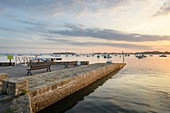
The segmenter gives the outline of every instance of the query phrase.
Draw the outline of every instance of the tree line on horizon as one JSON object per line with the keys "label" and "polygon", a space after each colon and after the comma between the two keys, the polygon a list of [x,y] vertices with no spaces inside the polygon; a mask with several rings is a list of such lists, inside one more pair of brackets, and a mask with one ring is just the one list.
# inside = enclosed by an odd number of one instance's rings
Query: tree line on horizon
{"label": "tree line on horizon", "polygon": [[158,51],[148,51],[144,52],[137,52],[134,54],[170,54],[170,52],[166,51],[164,52]]}

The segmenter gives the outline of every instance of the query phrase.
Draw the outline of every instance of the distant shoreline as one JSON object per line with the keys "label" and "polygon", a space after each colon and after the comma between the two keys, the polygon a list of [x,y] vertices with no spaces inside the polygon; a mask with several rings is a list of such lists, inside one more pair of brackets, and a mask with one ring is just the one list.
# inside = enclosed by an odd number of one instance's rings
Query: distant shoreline
{"label": "distant shoreline", "polygon": [[[41,55],[39,56],[43,55],[58,54],[63,55],[67,55],[71,54],[69,55],[82,54],[95,54],[93,55],[100,54],[122,54],[122,52],[101,52],[87,53],[83,53],[69,52],[55,52],[51,53],[0,53],[0,56],[6,56],[10,54],[13,55],[23,56],[24,55]],[[142,52],[124,52],[124,54],[156,54],[154,55],[158,54],[156,55],[163,54],[170,54],[170,52],[168,51],[163,51],[165,52],[159,51],[146,51]]]}

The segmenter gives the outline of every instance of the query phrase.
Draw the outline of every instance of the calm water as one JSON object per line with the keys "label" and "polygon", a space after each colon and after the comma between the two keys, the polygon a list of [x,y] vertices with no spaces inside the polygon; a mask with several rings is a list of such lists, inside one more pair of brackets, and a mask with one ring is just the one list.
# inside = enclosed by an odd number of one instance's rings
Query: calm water
{"label": "calm water", "polygon": [[[169,56],[165,58],[161,58],[157,56],[145,58],[146,59],[138,59],[133,56],[129,56],[131,57],[126,57],[125,62],[128,64],[124,68],[117,73],[112,75],[108,78],[106,80],[102,80],[98,83],[94,83],[93,86],[89,86],[88,88],[81,91],[76,94],[69,97],[53,106],[49,107],[42,112],[51,112],[81,113],[170,113],[170,58]],[[113,57],[113,62],[120,61],[121,63],[122,59],[118,57]]]}
{"label": "calm water", "polygon": [[[49,107],[40,112],[45,113],[58,113],[62,112],[69,113],[170,113],[170,56],[163,58],[158,56],[148,57],[144,59],[137,59],[132,55],[129,57],[125,57],[125,61],[127,64],[123,69],[116,73],[112,73],[112,74],[98,81],[86,88],[80,91]],[[77,57],[77,59],[82,60],[88,60],[92,63],[97,62],[103,62],[107,61],[103,58],[98,59],[95,57]],[[117,56],[112,57],[113,62],[122,62],[122,58]],[[70,58],[65,57],[64,59],[69,60],[75,58],[68,57]]]}

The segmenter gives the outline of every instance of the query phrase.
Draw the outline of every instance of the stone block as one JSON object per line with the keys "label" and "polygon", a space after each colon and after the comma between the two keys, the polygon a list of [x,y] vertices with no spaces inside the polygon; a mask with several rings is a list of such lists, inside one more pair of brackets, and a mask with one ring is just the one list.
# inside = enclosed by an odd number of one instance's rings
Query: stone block
{"label": "stone block", "polygon": [[32,98],[39,94],[38,91],[39,90],[34,89],[36,90],[31,90],[29,93],[31,98]]}
{"label": "stone block", "polygon": [[5,73],[0,73],[0,87],[2,87],[2,82],[3,80],[7,80],[8,79],[8,75]]}
{"label": "stone block", "polygon": [[54,90],[58,88],[58,84],[54,84],[51,86],[51,90]]}
{"label": "stone block", "polygon": [[41,94],[49,91],[51,88],[50,86],[43,86],[45,87],[41,87],[39,90],[39,94]]}
{"label": "stone block", "polygon": [[18,96],[24,94],[26,94],[28,91],[28,81],[26,80],[3,80],[2,83],[2,93],[9,95]]}

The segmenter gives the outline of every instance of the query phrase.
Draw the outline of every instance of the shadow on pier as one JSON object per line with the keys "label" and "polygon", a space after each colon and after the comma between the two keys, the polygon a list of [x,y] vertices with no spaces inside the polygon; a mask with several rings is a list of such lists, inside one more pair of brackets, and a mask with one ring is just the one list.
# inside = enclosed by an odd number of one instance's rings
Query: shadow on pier
{"label": "shadow on pier", "polygon": [[100,86],[101,86],[109,79],[114,75],[120,71],[121,70],[118,70],[98,80],[86,87],[68,96],[52,105],[38,112],[39,113],[63,113],[68,110],[75,106],[78,102],[84,99],[84,97],[92,93]]}

